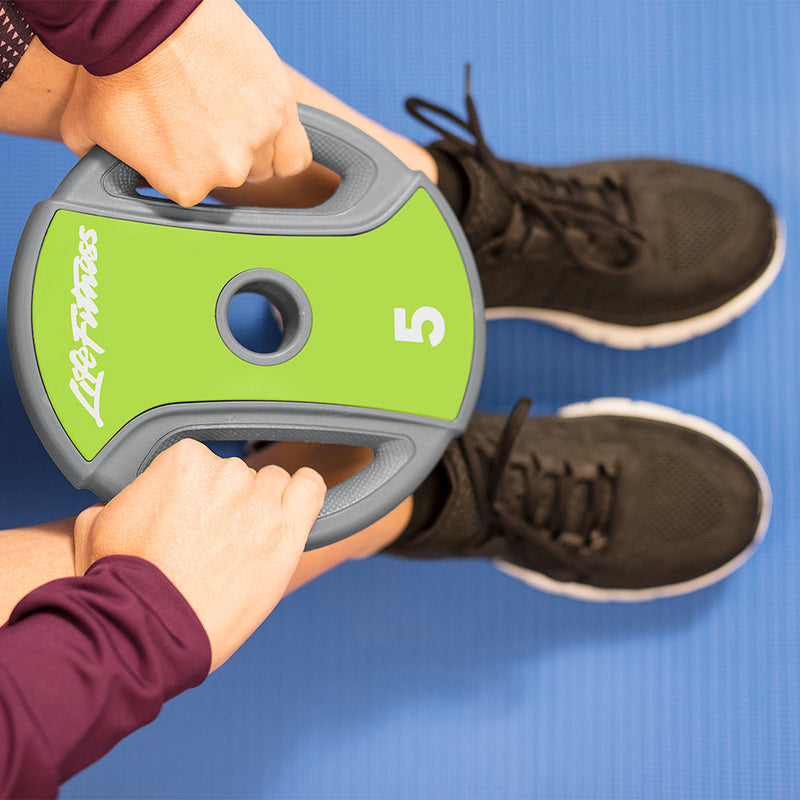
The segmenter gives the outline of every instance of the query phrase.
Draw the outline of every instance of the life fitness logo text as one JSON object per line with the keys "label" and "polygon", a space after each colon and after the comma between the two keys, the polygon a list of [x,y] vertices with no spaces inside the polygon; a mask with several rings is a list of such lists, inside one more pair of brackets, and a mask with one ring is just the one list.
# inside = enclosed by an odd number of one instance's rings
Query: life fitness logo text
{"label": "life fitness logo text", "polygon": [[70,390],[99,427],[104,427],[100,412],[100,400],[104,371],[98,369],[97,357],[106,352],[93,338],[97,323],[98,308],[96,304],[97,294],[97,232],[93,229],[87,229],[82,224],[79,229],[79,254],[73,259],[73,273],[74,285],[71,293],[74,298],[70,309],[73,340],[80,346],[70,351],[69,356],[72,367],[72,377],[69,384]]}

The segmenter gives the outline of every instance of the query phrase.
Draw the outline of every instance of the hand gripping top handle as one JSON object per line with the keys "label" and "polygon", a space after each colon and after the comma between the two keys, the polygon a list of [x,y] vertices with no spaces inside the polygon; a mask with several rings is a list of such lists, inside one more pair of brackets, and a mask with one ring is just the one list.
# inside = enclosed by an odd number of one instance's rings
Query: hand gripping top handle
{"label": "hand gripping top handle", "polygon": [[[332,543],[374,522],[412,492],[438,461],[450,440],[465,429],[476,401],[483,369],[485,330],[479,281],[464,232],[435,186],[421,173],[410,171],[384,147],[352,126],[319,110],[299,107],[315,159],[342,177],[336,192],[325,202],[311,209],[273,209],[201,205],[189,209],[135,192],[140,175],[97,147],[68,174],[51,197],[35,206],[18,246],[9,292],[8,323],[12,365],[25,408],[50,455],[72,483],[108,500],[138,475],[157,454],[182,437],[209,440],[265,439],[362,445],[374,449],[372,462],[329,492],[309,538],[308,549]],[[262,291],[278,307],[284,322],[284,341],[275,353],[260,355],[239,346],[227,325],[227,304],[238,291]]]}

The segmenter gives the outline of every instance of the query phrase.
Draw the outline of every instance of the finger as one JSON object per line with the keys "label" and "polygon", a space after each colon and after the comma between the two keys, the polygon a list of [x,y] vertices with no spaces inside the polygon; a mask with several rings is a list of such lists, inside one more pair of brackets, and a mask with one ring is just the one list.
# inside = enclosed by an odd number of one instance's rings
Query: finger
{"label": "finger", "polygon": [[249,491],[252,486],[254,477],[256,477],[255,471],[239,457],[228,457],[230,458],[221,459],[217,465],[221,476],[225,479],[232,480],[245,491]]}
{"label": "finger", "polygon": [[307,134],[295,112],[281,129],[275,139],[273,165],[274,174],[280,177],[286,177],[300,173],[309,167],[312,161],[312,154]]}
{"label": "finger", "polygon": [[278,505],[287,485],[290,483],[290,475],[286,470],[276,465],[268,465],[257,471],[257,489],[264,501],[276,505]]}
{"label": "finger", "polygon": [[285,518],[297,529],[293,532],[306,538],[322,507],[325,495],[326,487],[323,479],[314,469],[303,467],[294,473],[283,492],[281,500]]}
{"label": "finger", "polygon": [[274,153],[274,141],[271,140],[264,143],[254,152],[252,166],[246,181],[248,183],[259,183],[267,180],[273,177],[274,173],[273,165]]}

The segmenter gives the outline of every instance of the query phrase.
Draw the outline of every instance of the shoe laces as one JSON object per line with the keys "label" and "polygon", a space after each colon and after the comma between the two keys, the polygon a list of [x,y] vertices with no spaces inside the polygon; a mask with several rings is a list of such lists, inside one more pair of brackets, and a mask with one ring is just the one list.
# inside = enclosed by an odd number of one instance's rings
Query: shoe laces
{"label": "shoe laces", "polygon": [[[469,477],[477,498],[481,522],[474,541],[470,545],[478,548],[496,536],[504,536],[513,549],[528,554],[533,545],[539,550],[538,557],[548,558],[563,567],[565,551],[580,557],[596,554],[608,547],[616,493],[616,470],[605,463],[583,464],[577,471],[569,461],[562,461],[559,469],[544,469],[540,460],[533,451],[519,454],[512,459],[513,446],[521,432],[531,406],[531,399],[520,398],[509,416],[495,445],[487,437],[468,433],[459,438]],[[522,471],[523,498],[509,502],[498,498],[504,477],[510,468]],[[576,511],[580,511],[580,523],[567,529],[568,516],[576,519]]]}
{"label": "shoe laces", "polygon": [[[511,215],[505,229],[479,248],[484,253],[517,257],[531,244],[538,228],[542,225],[556,236],[574,262],[580,267],[604,273],[616,273],[634,264],[644,238],[641,232],[628,221],[633,218],[633,210],[626,183],[610,175],[603,176],[599,183],[590,184],[575,177],[561,178],[542,168],[521,173],[519,169],[495,156],[485,140],[471,91],[471,64],[466,65],[465,84],[466,119],[462,119],[449,110],[414,96],[406,100],[406,108],[413,117],[441,135],[460,150],[469,154],[489,172],[512,203]],[[618,258],[597,258],[586,245],[593,245],[599,236],[610,235],[616,240]],[[426,111],[446,119],[469,134],[473,141],[466,140],[441,125],[425,113]]]}

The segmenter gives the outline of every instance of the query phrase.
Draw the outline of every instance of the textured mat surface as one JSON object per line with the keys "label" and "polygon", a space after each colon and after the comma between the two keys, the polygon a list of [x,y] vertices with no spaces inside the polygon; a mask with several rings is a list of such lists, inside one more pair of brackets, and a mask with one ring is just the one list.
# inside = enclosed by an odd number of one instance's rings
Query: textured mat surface
{"label": "textured mat surface", "polygon": [[[722,584],[688,597],[629,607],[592,606],[535,592],[479,563],[413,564],[382,558],[341,568],[286,601],[233,660],[198,689],[169,704],[157,721],[65,786],[62,797],[311,798],[790,798],[800,796],[800,703],[798,610],[800,606],[800,437],[798,433],[798,265],[796,241],[800,218],[800,4],[763,2],[411,2],[269,1],[245,5],[283,57],[359,110],[412,137],[428,135],[402,112],[402,98],[416,93],[461,110],[463,64],[474,63],[474,92],[489,141],[499,154],[546,163],[629,155],[660,155],[718,166],[741,174],[766,190],[787,222],[789,249],[784,272],[760,304],[729,328],[681,346],[643,353],[618,353],[529,322],[492,323],[481,408],[506,411],[520,394],[532,395],[539,413],[595,396],[620,395],[661,402],[709,419],[743,438],[763,463],[772,480],[776,506],[765,544],[747,566]],[[16,394],[6,353],[0,353],[0,433],[6,449],[0,464],[0,523],[5,528],[73,513],[91,500],[70,489],[37,443]],[[73,160],[61,146],[2,138],[0,268],[5,285],[19,234],[33,202],[48,195]]]}

